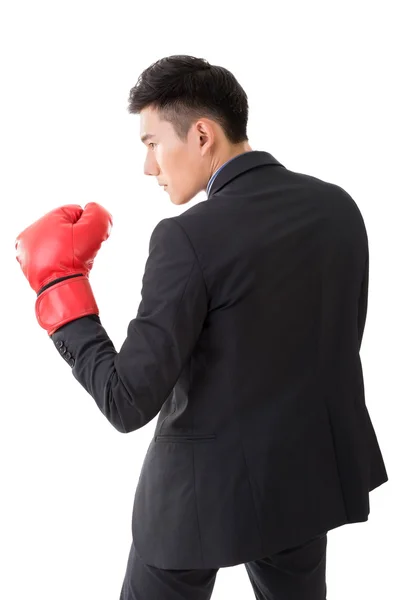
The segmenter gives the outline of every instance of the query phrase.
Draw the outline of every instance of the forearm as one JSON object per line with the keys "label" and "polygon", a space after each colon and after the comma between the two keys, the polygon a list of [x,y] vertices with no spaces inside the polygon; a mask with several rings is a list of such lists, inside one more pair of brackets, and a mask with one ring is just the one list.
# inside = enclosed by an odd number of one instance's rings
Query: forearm
{"label": "forearm", "polygon": [[99,317],[94,315],[80,318],[65,325],[52,334],[51,338],[59,352],[72,368],[72,373],[76,379],[93,398],[100,410],[112,425],[121,433],[126,433],[140,428],[149,422],[156,414],[149,410],[150,405],[142,395],[132,393],[132,388],[128,391],[124,385],[123,380],[116,368],[116,361],[118,354],[112,342],[101,323]]}

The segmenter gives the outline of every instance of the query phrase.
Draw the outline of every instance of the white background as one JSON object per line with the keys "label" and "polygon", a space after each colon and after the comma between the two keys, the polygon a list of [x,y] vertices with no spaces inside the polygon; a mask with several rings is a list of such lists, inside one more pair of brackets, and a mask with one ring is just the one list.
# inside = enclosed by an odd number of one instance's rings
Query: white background
{"label": "white background", "polygon": [[[361,353],[367,403],[391,481],[372,492],[369,522],[341,527],[328,533],[328,600],[394,598],[398,592],[399,492],[399,287],[399,104],[399,21],[395,17],[396,2],[216,2],[54,1],[7,1],[2,4],[0,19],[0,155],[1,238],[1,396],[0,597],[5,600],[36,598],[43,600],[118,600],[131,541],[131,508],[141,466],[156,421],[127,436],[114,429],[73,376],[34,316],[35,294],[24,277],[15,258],[14,240],[18,233],[48,211],[63,204],[98,201],[114,215],[113,232],[98,254],[90,277],[103,324],[118,350],[125,338],[129,321],[136,316],[151,231],[162,218],[178,214],[206,197],[204,193],[185,206],[175,207],[154,179],[143,175],[144,148],[139,139],[139,117],[127,114],[128,92],[144,69],[159,58],[173,54],[191,54],[231,69],[248,94],[250,109],[248,133],[252,149],[268,151],[287,168],[336,183],[349,192],[360,208],[368,230],[370,254],[370,285],[368,314]],[[243,565],[219,570],[212,600],[254,598]]]}

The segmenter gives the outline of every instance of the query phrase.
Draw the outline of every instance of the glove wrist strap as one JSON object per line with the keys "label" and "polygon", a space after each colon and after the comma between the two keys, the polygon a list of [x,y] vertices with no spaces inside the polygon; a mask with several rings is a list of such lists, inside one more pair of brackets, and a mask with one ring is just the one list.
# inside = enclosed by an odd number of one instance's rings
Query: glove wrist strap
{"label": "glove wrist strap", "polygon": [[35,306],[36,317],[40,326],[46,330],[49,336],[53,334],[58,328],[69,322],[85,316],[94,314],[99,315],[99,311],[88,279],[85,275],[62,280],[41,292],[36,301]]}

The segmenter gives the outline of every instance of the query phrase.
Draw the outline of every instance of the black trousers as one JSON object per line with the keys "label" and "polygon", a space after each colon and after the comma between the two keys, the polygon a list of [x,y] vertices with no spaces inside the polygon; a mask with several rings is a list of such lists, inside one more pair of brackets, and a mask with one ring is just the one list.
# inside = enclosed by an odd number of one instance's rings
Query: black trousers
{"label": "black trousers", "polygon": [[[280,552],[262,559],[244,563],[257,600],[326,600],[327,589],[326,582],[326,560],[327,534],[326,533],[301,545]],[[119,600],[195,600],[209,600],[212,595],[218,569],[190,570],[163,570],[145,564],[140,558],[132,542],[125,576]]]}

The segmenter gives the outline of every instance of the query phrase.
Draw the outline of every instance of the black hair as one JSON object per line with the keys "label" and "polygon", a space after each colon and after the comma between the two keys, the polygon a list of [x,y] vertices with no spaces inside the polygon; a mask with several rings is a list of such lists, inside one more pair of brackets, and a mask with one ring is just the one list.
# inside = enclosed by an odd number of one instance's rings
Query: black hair
{"label": "black hair", "polygon": [[246,93],[231,72],[220,66],[211,65],[207,60],[186,55],[175,55],[163,58],[152,64],[141,73],[135,86],[130,90],[128,112],[132,114],[137,114],[147,107],[152,107],[158,111],[161,119],[170,122],[179,138],[185,142],[189,129],[195,120],[202,117],[210,118],[218,123],[231,143],[239,143],[247,140],[248,102]]}

